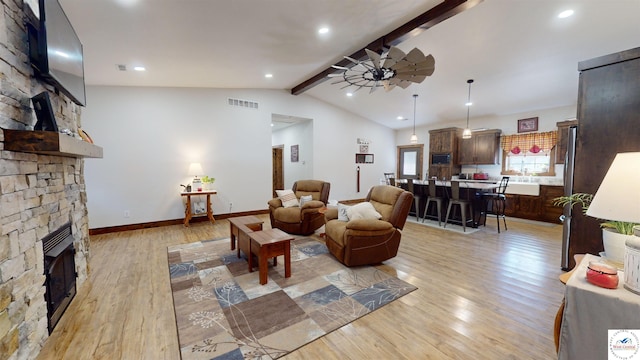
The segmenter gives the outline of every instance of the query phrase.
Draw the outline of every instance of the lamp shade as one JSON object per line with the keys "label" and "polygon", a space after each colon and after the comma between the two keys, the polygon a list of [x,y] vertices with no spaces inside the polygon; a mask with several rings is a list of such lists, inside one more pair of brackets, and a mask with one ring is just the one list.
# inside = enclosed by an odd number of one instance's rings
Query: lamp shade
{"label": "lamp shade", "polygon": [[640,188],[638,184],[640,180],[640,152],[618,153],[617,154],[594,197],[587,211],[587,215],[604,220],[627,222],[640,223]]}
{"label": "lamp shade", "polygon": [[189,175],[196,176],[203,175],[204,172],[200,163],[191,163],[189,167],[188,174]]}

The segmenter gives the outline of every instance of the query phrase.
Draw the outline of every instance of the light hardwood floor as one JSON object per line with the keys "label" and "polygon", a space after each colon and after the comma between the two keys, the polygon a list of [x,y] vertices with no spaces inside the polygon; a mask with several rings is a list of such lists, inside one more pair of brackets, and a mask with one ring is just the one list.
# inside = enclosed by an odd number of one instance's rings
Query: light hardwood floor
{"label": "light hardwood floor", "polygon": [[[408,223],[404,228],[399,255],[378,267],[418,287],[416,291],[317,340],[288,355],[286,359],[551,359],[556,357],[553,339],[553,321],[564,291],[560,280],[561,225],[527,223],[508,219],[509,230],[497,233],[494,221],[470,236]],[[169,285],[166,246],[228,236],[229,222],[218,219],[215,224],[197,223],[188,228],[179,225],[91,236],[91,276],[82,287],[46,343],[38,359],[179,359],[176,327]],[[269,226],[268,216],[264,215],[265,226]]]}

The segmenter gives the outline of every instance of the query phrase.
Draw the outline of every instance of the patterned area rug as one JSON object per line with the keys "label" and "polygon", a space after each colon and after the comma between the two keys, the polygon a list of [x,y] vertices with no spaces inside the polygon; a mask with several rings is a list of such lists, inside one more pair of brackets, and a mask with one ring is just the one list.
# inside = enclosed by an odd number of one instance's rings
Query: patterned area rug
{"label": "patterned area rug", "polygon": [[291,242],[291,278],[284,278],[284,258],[279,256],[276,267],[269,261],[268,283],[260,286],[257,269],[249,274],[247,260],[237,258],[235,250],[231,252],[229,238],[168,247],[168,260],[181,355],[183,360],[200,359],[276,359],[395,300],[417,288],[370,266],[350,268],[344,266],[331,255],[323,243],[303,236]]}

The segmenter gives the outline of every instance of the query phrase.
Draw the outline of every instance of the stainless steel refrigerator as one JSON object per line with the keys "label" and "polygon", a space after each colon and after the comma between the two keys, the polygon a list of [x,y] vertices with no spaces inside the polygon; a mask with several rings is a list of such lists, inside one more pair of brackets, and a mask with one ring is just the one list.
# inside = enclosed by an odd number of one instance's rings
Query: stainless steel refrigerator
{"label": "stainless steel refrigerator", "polygon": [[[565,156],[564,171],[564,195],[569,196],[573,193],[574,171],[577,134],[577,126],[571,126],[568,128],[567,151]],[[561,268],[568,271],[570,258],[569,249],[569,242],[572,214],[572,207],[569,205],[565,205],[561,219],[563,223],[562,251]]]}

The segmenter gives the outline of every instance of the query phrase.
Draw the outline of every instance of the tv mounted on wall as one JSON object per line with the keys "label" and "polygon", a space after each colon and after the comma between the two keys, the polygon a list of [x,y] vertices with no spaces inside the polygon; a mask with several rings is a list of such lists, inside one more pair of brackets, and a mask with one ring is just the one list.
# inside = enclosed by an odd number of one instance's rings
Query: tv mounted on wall
{"label": "tv mounted on wall", "polygon": [[85,106],[86,102],[83,59],[83,47],[76,33],[61,6],[58,0],[38,0],[38,19],[33,19],[27,23],[27,27],[29,42],[29,55],[31,63],[38,77],[51,84],[79,105]]}

